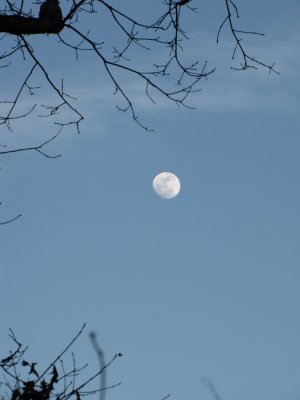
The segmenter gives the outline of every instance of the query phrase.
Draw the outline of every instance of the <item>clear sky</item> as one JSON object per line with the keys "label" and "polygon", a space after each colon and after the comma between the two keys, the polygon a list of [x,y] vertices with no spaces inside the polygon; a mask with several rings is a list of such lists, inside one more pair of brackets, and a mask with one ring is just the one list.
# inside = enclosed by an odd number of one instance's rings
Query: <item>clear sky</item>
{"label": "clear sky", "polygon": [[[247,0],[241,8],[240,27],[267,33],[263,38],[248,38],[249,51],[271,63],[275,61],[280,75],[270,74],[265,70],[239,72],[230,69],[233,44],[229,35],[225,32],[218,47],[215,43],[218,26],[225,12],[223,2],[193,2],[200,8],[197,15],[187,14],[185,22],[190,39],[186,46],[187,57],[200,58],[217,67],[216,73],[203,83],[201,92],[189,99],[196,111],[180,108],[162,99],[153,105],[145,100],[139,84],[131,78],[124,82],[136,97],[139,118],[155,131],[149,134],[134,123],[128,114],[116,111],[112,87],[95,60],[88,55],[79,62],[58,59],[52,44],[47,51],[39,50],[55,74],[65,75],[65,83],[86,117],[79,135],[68,130],[49,147],[52,154],[61,153],[62,157],[51,161],[35,153],[17,154],[0,158],[1,218],[6,219],[22,212],[22,218],[0,228],[1,295],[1,358],[10,349],[9,328],[13,329],[19,340],[30,347],[28,357],[46,367],[86,321],[87,329],[74,348],[79,363],[89,362],[91,372],[97,369],[97,360],[88,338],[88,331],[95,330],[108,359],[119,350],[124,354],[109,370],[109,383],[123,382],[107,394],[109,400],[159,400],[169,393],[172,399],[212,399],[201,383],[201,377],[210,377],[223,400],[297,400],[300,395],[300,254],[300,189],[299,76],[300,66],[299,1]],[[40,137],[50,137],[54,128],[42,121],[28,119],[17,126],[14,135],[1,130],[1,139],[36,144]],[[173,171],[181,181],[181,194],[173,200],[162,200],[152,191],[152,179],[160,171]],[[129,10],[142,20],[161,6],[159,1],[129,1]],[[1,85],[7,89],[10,81],[2,80]],[[23,67],[20,63],[16,68],[21,73]]]}

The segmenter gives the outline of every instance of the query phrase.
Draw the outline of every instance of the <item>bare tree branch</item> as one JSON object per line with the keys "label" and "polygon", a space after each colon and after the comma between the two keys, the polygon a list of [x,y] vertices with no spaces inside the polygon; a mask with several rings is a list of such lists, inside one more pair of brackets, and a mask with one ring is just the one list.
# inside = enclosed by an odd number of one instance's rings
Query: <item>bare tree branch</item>
{"label": "bare tree branch", "polygon": [[[27,347],[23,348],[22,344],[17,340],[12,330],[10,336],[16,346],[16,350],[12,352],[0,361],[0,370],[2,370],[3,376],[0,386],[7,390],[1,394],[1,400],[50,400],[54,398],[61,400],[66,400],[72,398],[79,400],[84,396],[91,395],[98,393],[103,393],[107,390],[120,386],[120,382],[109,386],[91,387],[90,384],[99,376],[106,373],[107,368],[120,356],[120,353],[116,354],[108,363],[104,363],[97,372],[93,374],[88,378],[83,379],[82,383],[76,383],[80,378],[80,374],[87,366],[87,364],[80,368],[77,368],[74,356],[72,352],[73,366],[70,370],[66,370],[63,359],[69,350],[82,334],[86,324],[83,324],[80,330],[70,342],[48,366],[40,375],[38,369],[38,363],[25,360],[24,357]],[[61,362],[61,369],[57,365],[59,359]],[[50,374],[51,378],[45,378]]]}
{"label": "bare tree branch", "polygon": [[265,34],[254,31],[248,31],[244,30],[236,29],[233,21],[232,8],[236,14],[236,18],[240,18],[238,8],[235,3],[231,0],[225,0],[227,14],[224,20],[221,24],[218,31],[217,36],[217,43],[219,43],[220,34],[223,27],[224,27],[227,22],[228,24],[235,43],[235,45],[232,56],[232,61],[236,58],[238,50],[241,55],[242,61],[239,67],[231,67],[232,69],[239,70],[245,70],[251,68],[256,69],[260,66],[265,68],[269,70],[269,74],[270,73],[280,74],[274,67],[276,63],[268,64],[255,58],[254,56],[249,56],[245,48],[242,43],[242,39],[237,34],[243,34],[263,36]]}
{"label": "bare tree branch", "polygon": [[15,149],[0,151],[0,155],[16,153],[20,152],[31,151],[36,151],[47,158],[57,158],[61,156],[61,154],[54,155],[50,155],[41,150],[43,149],[42,148],[48,145],[48,144],[56,139],[60,132],[60,130],[58,133],[49,139],[45,141],[41,144],[36,146],[27,147],[23,147]]}
{"label": "bare tree branch", "polygon": [[207,377],[202,377],[200,381],[201,381],[202,385],[209,391],[212,396],[214,400],[222,400],[222,399],[215,387],[214,383],[211,378]]}
{"label": "bare tree branch", "polygon": [[[139,117],[137,111],[138,102],[126,87],[127,76],[132,76],[134,80],[142,83],[145,95],[151,103],[156,103],[156,94],[163,97],[179,106],[193,108],[188,102],[190,95],[201,90],[201,81],[210,77],[216,69],[210,66],[203,53],[196,59],[188,62],[183,52],[189,35],[182,25],[183,17],[187,12],[195,14],[198,10],[192,6],[194,0],[163,0],[159,16],[151,22],[145,22],[103,0],[38,0],[36,4],[33,0],[3,0],[0,5],[0,39],[1,43],[0,60],[0,72],[13,71],[14,80],[17,80],[17,88],[14,94],[5,92],[2,88],[0,102],[0,128],[13,132],[19,119],[47,117],[49,122],[59,126],[59,133],[66,127],[74,128],[78,134],[85,115],[76,106],[76,98],[65,91],[63,77],[69,73],[68,65],[60,78],[55,78],[43,54],[48,51],[47,35],[55,35],[57,39],[51,50],[53,60],[60,45],[74,52],[76,60],[88,53],[93,53],[104,74],[112,84],[114,93],[118,95],[122,103],[116,106],[117,110],[129,113],[135,122],[147,131],[152,131]],[[261,36],[265,34],[250,30],[236,27],[236,20],[240,18],[238,7],[233,0],[224,0],[225,16],[217,31],[217,42],[219,42],[222,30],[227,26],[232,37],[233,45],[232,59],[238,62],[238,66],[232,66],[233,69],[242,70],[262,68],[278,74],[274,63],[270,64],[249,54],[243,40],[245,36]],[[49,155],[45,147],[59,135],[57,134],[41,144],[27,147],[15,145],[14,149],[7,149],[5,141],[0,145],[6,149],[0,152],[0,156],[27,151],[35,151],[47,158],[56,158],[61,155]],[[45,104],[32,101],[35,91],[46,86],[54,96],[53,104]],[[15,71],[11,69],[19,62],[18,57],[22,59],[24,76],[15,77]],[[33,39],[38,35],[47,43],[40,55]],[[100,32],[99,25],[109,19],[112,31]],[[109,45],[111,36],[117,36],[116,41]],[[17,217],[4,221],[2,225],[19,218],[20,214]],[[24,99],[30,99],[29,105],[24,106]],[[89,27],[86,33],[86,22],[87,18]],[[147,53],[151,55],[147,64]],[[86,71],[79,71],[82,76]]]}
{"label": "bare tree branch", "polygon": [[[126,71],[145,83],[145,93],[151,101],[155,101],[149,89],[153,89],[178,105],[187,106],[186,99],[192,93],[200,90],[198,85],[201,80],[210,76],[216,70],[213,68],[207,69],[208,62],[204,61],[201,66],[198,60],[186,65],[182,58],[184,45],[184,40],[188,40],[188,35],[181,26],[182,13],[186,10],[196,13],[197,9],[191,6],[193,0],[164,0],[165,11],[153,23],[145,23],[118,9],[106,1],[102,0],[73,0],[70,5],[66,0],[61,0],[66,11],[63,17],[61,5],[58,0],[45,0],[41,3],[38,16],[34,16],[31,9],[25,11],[24,2],[20,0],[9,1],[5,0],[4,5],[0,11],[0,32],[4,33],[3,38],[5,51],[0,56],[0,60],[8,60],[2,67],[9,68],[12,62],[12,57],[17,53],[22,52],[23,58],[29,55],[33,62],[14,99],[1,102],[12,104],[7,113],[0,116],[0,124],[5,124],[11,131],[13,120],[30,116],[38,104],[34,104],[26,113],[14,113],[26,88],[32,93],[29,81],[33,80],[37,70],[41,71],[46,82],[57,96],[59,100],[58,104],[44,107],[47,111],[47,116],[53,117],[67,108],[77,117],[73,120],[58,124],[62,127],[73,124],[78,132],[84,117],[74,105],[73,99],[51,78],[47,65],[43,65],[29,41],[29,35],[58,34],[59,43],[74,50],[77,59],[80,52],[93,51],[104,67],[104,70],[114,86],[115,92],[120,94],[125,101],[125,105],[116,107],[122,111],[129,111],[133,119],[142,127],[149,130],[138,118],[133,100],[126,91],[121,80],[117,75],[117,71]],[[271,72],[278,73],[274,68],[274,63],[270,65],[248,54],[239,35],[264,35],[257,32],[235,28],[232,10],[239,19],[238,6],[231,0],[224,0],[227,14],[217,33],[217,43],[219,40],[221,31],[225,24],[228,23],[235,45],[233,60],[240,54],[242,61],[240,69],[256,68],[260,66],[266,68]],[[97,41],[91,38],[90,33],[83,33],[81,26],[81,19],[84,14],[96,15],[106,15],[105,10],[115,29],[119,30],[120,43],[124,42],[123,46],[118,44],[113,46],[111,57],[105,54],[102,48],[104,41]],[[165,62],[154,62],[149,70],[143,71],[138,65],[138,61],[131,62],[127,54],[136,45],[139,49],[152,51],[155,46],[168,49],[169,53]],[[163,86],[161,78],[173,76],[176,90],[170,88],[169,84]],[[70,33],[74,34],[73,39],[79,38],[79,43],[75,44],[70,42]],[[17,40],[10,44],[13,37]]]}
{"label": "bare tree branch", "polygon": [[0,225],[5,225],[12,222],[16,220],[22,216],[22,214],[18,214],[18,215],[10,219],[4,221],[0,221]]}

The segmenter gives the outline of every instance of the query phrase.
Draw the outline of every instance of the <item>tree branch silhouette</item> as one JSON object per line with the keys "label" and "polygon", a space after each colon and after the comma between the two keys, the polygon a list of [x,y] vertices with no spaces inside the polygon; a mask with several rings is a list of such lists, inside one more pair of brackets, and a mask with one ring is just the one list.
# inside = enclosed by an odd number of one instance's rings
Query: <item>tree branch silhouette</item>
{"label": "tree branch silhouette", "polygon": [[[95,378],[102,375],[120,355],[120,353],[114,355],[108,363],[104,363],[100,369],[88,378],[84,378],[81,382],[77,383],[81,376],[81,372],[87,367],[87,364],[80,368],[76,367],[75,359],[73,354],[73,368],[69,370],[65,370],[65,365],[63,359],[74,344],[82,334],[85,328],[85,323],[75,336],[42,373],[39,374],[38,363],[25,360],[24,357],[29,347],[24,347],[16,338],[12,330],[10,330],[10,337],[16,347],[16,349],[0,361],[0,369],[2,372],[3,379],[0,383],[0,388],[5,389],[1,395],[1,400],[49,400],[55,397],[60,400],[67,400],[73,398],[77,400],[81,400],[82,396],[92,395],[98,392],[102,393],[109,389],[115,388],[121,384],[120,382],[110,386],[96,387],[91,387],[90,384],[95,381]],[[46,373],[48,376],[50,371],[51,378],[46,378]],[[59,360],[61,365],[58,365]]]}
{"label": "tree branch silhouette", "polygon": [[[193,0],[163,0],[162,9],[158,11],[158,17],[149,22],[142,21],[130,13],[115,7],[111,1],[97,0],[38,0],[2,0],[0,7],[0,34],[1,47],[0,56],[0,73],[12,71],[11,76],[17,88],[0,91],[0,129],[3,129],[0,146],[6,150],[0,151],[0,157],[31,151],[37,152],[47,158],[56,158],[61,155],[50,155],[47,150],[47,145],[51,142],[67,127],[72,128],[79,134],[85,116],[76,103],[77,99],[65,90],[64,78],[69,72],[69,65],[65,68],[60,79],[56,77],[48,62],[53,62],[61,47],[73,52],[77,61],[88,53],[94,54],[96,65],[100,65],[104,74],[112,86],[112,91],[122,102],[116,106],[118,111],[128,112],[136,123],[147,131],[153,130],[140,120],[137,110],[138,101],[126,87],[127,76],[132,77],[134,81],[142,84],[145,97],[155,104],[157,95],[177,105],[192,108],[188,101],[191,94],[200,91],[202,80],[208,78],[215,72],[215,68],[210,66],[203,53],[193,61],[186,61],[184,50],[190,34],[183,27],[183,16],[189,13],[197,13],[197,8],[193,6]],[[237,28],[236,23],[240,17],[237,4],[230,0],[224,0],[225,16],[217,31],[217,42],[219,42],[223,28],[228,25],[234,46],[232,59],[239,64],[231,68],[241,70],[263,68],[278,75],[273,63],[269,64],[249,54],[243,40],[243,36],[264,36],[259,32]],[[32,146],[20,146],[17,142],[13,148],[8,148],[4,133],[11,133],[16,129],[17,121],[30,118],[34,118],[46,117],[55,128],[54,133],[40,144]],[[54,97],[53,104],[48,104],[32,100],[37,93],[45,87],[51,90],[49,96]],[[12,68],[22,62],[24,76],[17,76]],[[107,20],[111,28],[101,31],[98,27]],[[20,215],[0,223],[2,225],[18,219]],[[115,32],[115,42],[111,45],[107,45],[112,36]],[[37,45],[37,36],[44,45],[42,49]],[[151,56],[148,65],[145,55],[148,51]],[[51,36],[58,40],[54,43],[47,37]],[[44,56],[48,51],[50,55],[45,61]],[[53,48],[49,51],[50,41]],[[81,75],[86,73],[80,70]]]}
{"label": "tree branch silhouette", "polygon": [[[29,69],[14,98],[1,100],[1,104],[12,104],[8,111],[0,113],[0,124],[11,130],[13,121],[22,118],[29,117],[38,105],[34,104],[25,112],[18,113],[17,109],[26,90],[31,94],[40,88],[30,85],[38,71],[42,73],[44,80],[50,87],[58,100],[57,105],[42,107],[48,111],[47,116],[54,117],[60,112],[74,115],[74,119],[57,123],[61,129],[67,125],[74,125],[78,133],[84,117],[76,107],[74,98],[67,94],[61,85],[52,78],[48,66],[42,63],[30,38],[38,35],[46,38],[50,34],[57,35],[60,44],[73,50],[76,56],[87,51],[93,52],[104,67],[105,72],[114,86],[116,94],[120,94],[125,104],[116,108],[122,111],[129,111],[134,121],[144,128],[149,129],[139,119],[135,110],[135,101],[126,91],[117,73],[125,71],[144,83],[146,96],[154,102],[153,94],[157,92],[178,105],[187,105],[186,100],[191,93],[200,90],[199,83],[202,79],[207,78],[214,72],[215,68],[209,68],[206,60],[200,64],[198,60],[186,65],[183,57],[184,41],[189,38],[182,26],[182,14],[188,11],[196,13],[198,8],[191,6],[193,0],[163,0],[165,11],[154,22],[146,23],[142,22],[125,12],[118,9],[104,0],[75,0],[70,4],[65,0],[45,0],[39,4],[39,15],[35,16],[32,8],[24,8],[31,2],[20,0],[4,0],[4,5],[0,11],[0,28],[3,52],[0,56],[0,61],[6,62],[0,67],[9,68],[13,64],[15,56],[20,53]],[[224,0],[227,13],[218,30],[217,43],[222,29],[228,22],[235,46],[232,58],[238,58],[238,52],[242,60],[240,67],[235,69],[244,69],[262,67],[276,73],[275,67],[253,57],[249,56],[239,35],[263,35],[257,32],[237,29],[234,24],[234,15],[239,18],[238,8],[232,0]],[[111,53],[107,55],[103,48],[105,37],[99,42],[90,35],[99,35],[97,29],[101,16],[94,21],[96,14],[111,17],[112,29],[119,31],[119,44],[114,45]],[[157,48],[167,49],[165,62],[153,62],[149,70],[145,71],[139,67],[138,59],[131,61],[127,55],[130,49],[135,47],[144,51],[153,51]],[[91,21],[91,32],[86,32],[82,20],[86,14]],[[168,86],[171,79],[177,90]],[[80,43],[74,44],[78,38]],[[108,37],[111,32],[105,32]]]}

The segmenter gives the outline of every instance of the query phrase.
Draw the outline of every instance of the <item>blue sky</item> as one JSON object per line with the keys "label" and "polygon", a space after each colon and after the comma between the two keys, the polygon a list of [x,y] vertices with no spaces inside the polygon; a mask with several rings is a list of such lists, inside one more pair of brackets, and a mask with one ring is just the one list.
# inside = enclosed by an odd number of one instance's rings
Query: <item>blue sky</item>
{"label": "blue sky", "polygon": [[[109,383],[123,382],[121,386],[109,392],[107,399],[160,399],[169,393],[172,399],[192,398],[211,399],[211,394],[201,385],[201,376],[211,377],[222,399],[241,400],[296,400],[300,395],[299,336],[300,273],[299,268],[300,211],[299,58],[299,2],[290,0],[283,8],[281,1],[246,1],[241,10],[241,26],[265,32],[267,37],[247,39],[250,52],[275,62],[281,75],[270,74],[265,70],[239,72],[230,70],[233,43],[225,31],[219,46],[215,44],[216,32],[225,9],[204,3],[195,17],[188,13],[186,21],[191,33],[185,52],[187,57],[207,59],[218,71],[202,84],[202,91],[189,100],[196,110],[181,109],[161,98],[154,106],[145,100],[140,83],[131,78],[124,82],[135,98],[140,119],[155,130],[149,134],[137,126],[128,115],[115,110],[116,101],[109,81],[98,70],[98,64],[91,58],[69,64],[53,62],[53,47],[48,53],[41,52],[57,76],[67,70],[66,83],[70,92],[78,97],[78,103],[86,117],[80,135],[67,130],[49,148],[50,153],[62,153],[62,157],[55,160],[46,159],[35,153],[25,153],[1,158],[1,215],[3,219],[22,212],[22,218],[0,229],[1,263],[2,344],[9,349],[8,328],[12,328],[23,343],[30,346],[28,358],[46,366],[86,321],[87,329],[74,348],[79,363],[89,362],[90,372],[97,369],[97,360],[88,338],[88,331],[95,330],[108,359],[119,350],[125,355],[109,369]],[[1,130],[1,138],[20,143],[35,143],[41,138],[51,136],[53,129],[43,120],[27,120],[16,126],[13,136]],[[180,178],[182,191],[174,200],[162,200],[152,191],[152,181],[157,172],[172,171]],[[155,11],[155,2],[146,2],[138,11],[133,1],[129,9],[143,19],[147,13]],[[83,78],[79,71],[83,65],[88,73]],[[50,96],[46,89],[39,96]]]}

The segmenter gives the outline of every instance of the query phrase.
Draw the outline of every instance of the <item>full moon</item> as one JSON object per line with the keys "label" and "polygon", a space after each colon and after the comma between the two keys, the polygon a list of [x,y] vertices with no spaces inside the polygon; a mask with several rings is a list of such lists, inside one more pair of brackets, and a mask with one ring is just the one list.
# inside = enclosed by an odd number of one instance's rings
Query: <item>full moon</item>
{"label": "full moon", "polygon": [[160,197],[164,199],[170,199],[175,197],[179,194],[180,190],[180,182],[178,178],[175,174],[168,172],[163,172],[155,176],[155,177],[153,181],[153,188],[156,194]]}

